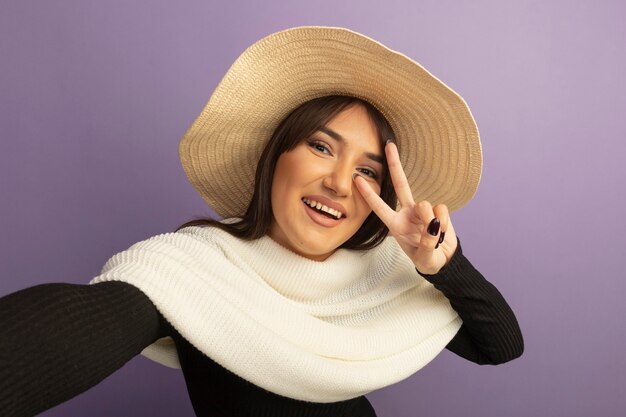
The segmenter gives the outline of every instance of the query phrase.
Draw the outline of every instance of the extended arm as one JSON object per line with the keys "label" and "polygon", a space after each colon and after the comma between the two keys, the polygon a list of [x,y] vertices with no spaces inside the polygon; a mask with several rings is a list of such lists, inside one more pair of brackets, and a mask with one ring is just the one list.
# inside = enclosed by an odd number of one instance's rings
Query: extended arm
{"label": "extended arm", "polygon": [[156,309],[147,296],[133,286],[119,282],[108,282],[94,285],[54,284],[40,285],[17,292],[0,299],[0,416],[25,416],[34,415],[69,399],[95,385],[123,365],[160,336],[160,317]]}
{"label": "extended arm", "polygon": [[500,364],[516,358],[522,354],[524,347],[522,335],[516,317],[507,303],[498,290],[477,271],[462,253],[460,245],[458,245],[457,250],[447,265],[435,275],[423,276],[446,296],[463,321],[462,326],[447,348],[462,357],[479,364]]}

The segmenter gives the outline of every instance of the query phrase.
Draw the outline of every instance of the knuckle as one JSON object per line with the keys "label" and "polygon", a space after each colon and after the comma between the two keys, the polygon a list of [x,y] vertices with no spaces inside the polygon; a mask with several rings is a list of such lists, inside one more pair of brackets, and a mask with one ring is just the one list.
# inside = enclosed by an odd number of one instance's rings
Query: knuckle
{"label": "knuckle", "polygon": [[439,214],[437,215],[443,216],[448,214],[449,212],[448,207],[444,204],[439,204],[435,206],[432,208],[434,209],[432,210]]}
{"label": "knuckle", "polygon": [[426,200],[423,200],[415,204],[418,210],[423,211],[432,209],[432,207],[430,203]]}

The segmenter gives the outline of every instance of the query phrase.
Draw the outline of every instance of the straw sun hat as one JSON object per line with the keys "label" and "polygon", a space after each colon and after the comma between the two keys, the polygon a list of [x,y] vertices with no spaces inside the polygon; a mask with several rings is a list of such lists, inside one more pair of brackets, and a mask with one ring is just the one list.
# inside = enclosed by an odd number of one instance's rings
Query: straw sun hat
{"label": "straw sun hat", "polygon": [[330,95],[347,95],[363,99],[376,107],[388,120],[396,135],[401,161],[416,201],[427,200],[434,204],[445,203],[452,210],[460,208],[473,197],[480,179],[482,162],[481,147],[477,127],[468,107],[460,96],[411,59],[365,36],[346,29],[323,27],[299,27],[278,32],[263,38],[244,51],[227,72],[199,116],[180,141],[179,151],[181,162],[188,178],[210,207],[223,217],[241,217],[245,212],[252,196],[256,166],[264,146],[280,122],[299,105],[314,98]]}

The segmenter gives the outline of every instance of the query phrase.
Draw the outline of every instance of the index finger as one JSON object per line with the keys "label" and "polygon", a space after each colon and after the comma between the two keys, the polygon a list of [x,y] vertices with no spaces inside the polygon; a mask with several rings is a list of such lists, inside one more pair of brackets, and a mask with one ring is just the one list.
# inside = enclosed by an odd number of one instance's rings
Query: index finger
{"label": "index finger", "polygon": [[395,210],[385,203],[385,202],[371,187],[364,178],[357,174],[352,177],[358,190],[358,191],[370,207],[383,222],[388,227],[396,213]]}

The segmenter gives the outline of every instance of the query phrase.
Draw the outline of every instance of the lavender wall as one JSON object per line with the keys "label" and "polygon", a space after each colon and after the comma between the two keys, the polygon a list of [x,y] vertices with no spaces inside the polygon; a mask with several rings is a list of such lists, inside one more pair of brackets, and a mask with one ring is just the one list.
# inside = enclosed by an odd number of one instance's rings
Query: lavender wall
{"label": "lavender wall", "polygon": [[[368,396],[382,417],[425,416],[617,416],[626,408],[626,362],[620,355],[626,343],[624,329],[626,281],[617,267],[625,247],[626,222],[622,213],[625,201],[626,111],[625,7],[621,1],[412,1],[357,1],[228,1],[23,1],[3,2],[0,20],[0,295],[38,283],[58,281],[87,282],[112,254],[147,236],[170,230],[189,218],[211,213],[186,180],[177,160],[177,141],[200,110],[226,69],[245,47],[266,34],[292,26],[314,24],[344,26],[365,33],[417,60],[467,98],[481,129],[485,158],[483,182],[475,199],[453,217],[468,256],[502,290],[517,313],[527,341],[523,359],[499,367],[479,367],[445,352],[418,374],[401,383]],[[138,357],[99,386],[43,415],[138,416],[193,415],[180,374]]]}

